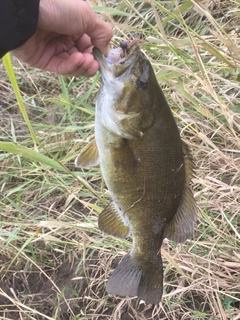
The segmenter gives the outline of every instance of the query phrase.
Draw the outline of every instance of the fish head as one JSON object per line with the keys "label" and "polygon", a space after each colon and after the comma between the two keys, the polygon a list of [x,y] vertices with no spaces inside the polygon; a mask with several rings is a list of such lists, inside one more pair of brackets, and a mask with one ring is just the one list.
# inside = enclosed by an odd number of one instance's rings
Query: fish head
{"label": "fish head", "polygon": [[101,90],[104,96],[104,103],[106,123],[111,123],[111,117],[113,120],[115,128],[118,122],[118,128],[122,136],[126,138],[130,138],[142,136],[144,131],[152,125],[154,120],[153,111],[155,97],[157,88],[159,87],[152,67],[148,59],[137,45],[125,57],[120,58],[122,48],[112,49],[116,52],[110,51],[110,56],[106,57],[96,48],[94,48],[93,52],[95,59],[99,62],[100,68],[100,72],[102,76],[102,86]]}

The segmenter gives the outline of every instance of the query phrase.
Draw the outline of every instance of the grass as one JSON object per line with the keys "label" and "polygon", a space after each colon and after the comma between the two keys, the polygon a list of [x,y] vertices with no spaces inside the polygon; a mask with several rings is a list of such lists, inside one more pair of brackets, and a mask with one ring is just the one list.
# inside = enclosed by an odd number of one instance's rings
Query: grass
{"label": "grass", "polygon": [[240,236],[239,232],[240,222],[240,171],[240,87],[239,20],[240,12],[239,1],[150,1],[141,2],[126,0],[119,2],[103,0],[90,2],[102,17],[114,26],[114,42],[139,36],[143,39],[142,48],[151,61],[169,104],[177,120],[182,137],[188,144],[194,157],[196,169],[192,187],[199,207],[199,219],[192,239],[178,245],[165,240],[162,250],[165,273],[164,297],[158,306],[140,304],[137,299],[113,297],[106,294],[105,285],[111,271],[131,246],[131,239],[123,240],[102,234],[97,227],[97,216],[110,198],[102,180],[99,168],[82,171],[74,167],[74,159],[94,133],[94,105],[100,84],[99,75],[88,80],[80,78],[67,78],[26,67],[13,58],[14,72],[11,72],[11,63],[7,60],[7,71],[16,76],[20,92],[15,99],[16,84],[12,85],[1,61],[0,98],[0,164],[1,168],[0,181],[0,319],[85,319],[123,319],[168,319],[172,320],[209,319],[240,320]]}

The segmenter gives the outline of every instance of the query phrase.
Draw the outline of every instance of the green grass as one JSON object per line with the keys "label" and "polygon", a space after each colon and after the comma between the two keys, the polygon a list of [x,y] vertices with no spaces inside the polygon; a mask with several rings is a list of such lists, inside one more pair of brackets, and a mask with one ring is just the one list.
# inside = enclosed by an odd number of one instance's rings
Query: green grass
{"label": "green grass", "polygon": [[133,298],[124,299],[107,295],[105,285],[111,271],[131,246],[131,239],[118,239],[101,233],[97,226],[98,215],[110,198],[102,180],[99,167],[81,171],[73,166],[75,158],[94,134],[94,106],[100,83],[99,75],[87,80],[82,78],[67,78],[23,66],[13,58],[13,70],[8,56],[0,65],[1,76],[0,85],[0,151],[0,239],[0,319],[122,319],[188,319],[235,320],[240,319],[240,233],[239,203],[240,195],[240,85],[239,81],[240,61],[238,32],[240,9],[238,1],[153,1],[139,2],[130,0],[118,1],[91,1],[97,12],[114,27],[113,43],[118,44],[121,39],[141,37],[143,50],[151,61],[157,77],[177,121],[182,137],[188,144],[194,157],[196,169],[192,187],[199,206],[199,219],[192,239],[178,245],[165,240],[162,250],[165,273],[165,284],[162,302],[157,306],[143,305]]}

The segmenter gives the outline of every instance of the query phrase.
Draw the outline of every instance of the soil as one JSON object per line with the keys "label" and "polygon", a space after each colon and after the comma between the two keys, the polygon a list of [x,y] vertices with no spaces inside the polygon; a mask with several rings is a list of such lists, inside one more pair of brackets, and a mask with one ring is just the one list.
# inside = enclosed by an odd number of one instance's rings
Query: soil
{"label": "soil", "polygon": [[[117,319],[115,320],[172,319],[161,311],[156,313],[156,306],[140,304],[138,299],[124,299],[112,297],[106,294],[105,284],[98,280],[105,276],[105,267],[101,268],[101,257],[98,252],[94,252],[93,256],[87,261],[84,266],[78,266],[83,256],[67,257],[61,254],[56,260],[56,266],[42,267],[42,272],[32,265],[25,266],[20,264],[14,266],[13,270],[10,269],[7,274],[0,282],[0,287],[9,297],[9,299],[0,294],[0,319],[11,319],[15,320],[24,319],[46,320],[46,316],[61,320],[86,319],[98,320]],[[204,312],[209,311],[209,307],[204,304],[204,299],[194,291],[186,304],[186,308],[197,310]],[[17,310],[10,299],[16,300],[35,310],[33,318],[28,317],[20,310],[25,308],[20,308]],[[0,259],[2,265],[11,263],[10,259],[1,254]],[[111,267],[115,267],[118,262],[116,259],[112,261]],[[174,319],[182,319],[182,311],[178,318],[174,314]],[[189,320],[193,318],[186,317],[185,320]],[[5,304],[5,309],[1,309]],[[36,311],[40,313],[36,315]],[[112,314],[116,314],[115,318]]]}

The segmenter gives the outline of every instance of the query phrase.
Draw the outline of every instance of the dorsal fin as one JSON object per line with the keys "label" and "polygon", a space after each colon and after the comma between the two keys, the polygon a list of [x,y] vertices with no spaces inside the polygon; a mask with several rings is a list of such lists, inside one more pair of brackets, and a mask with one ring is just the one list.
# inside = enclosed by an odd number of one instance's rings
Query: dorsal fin
{"label": "dorsal fin", "polygon": [[91,167],[96,166],[99,164],[99,154],[95,139],[94,139],[82,149],[81,153],[79,154],[75,160],[75,165],[76,167],[87,168]]}
{"label": "dorsal fin", "polygon": [[197,218],[197,209],[195,200],[189,187],[185,186],[183,195],[179,206],[177,212],[173,218],[167,226],[165,230],[164,237],[169,239],[178,243],[184,241],[192,235]]}
{"label": "dorsal fin", "polygon": [[182,147],[184,156],[185,172],[185,184],[181,201],[177,211],[174,217],[167,226],[165,230],[164,237],[176,242],[182,242],[189,238],[193,231],[197,218],[197,208],[196,203],[189,185],[193,176],[194,168],[193,160],[188,148],[187,144],[183,142]]}
{"label": "dorsal fin", "polygon": [[124,224],[124,223],[118,211],[114,202],[112,202],[106,206],[103,210],[99,216],[98,222],[99,228],[102,231],[110,235],[116,236],[122,238],[124,238],[128,236],[130,232],[130,230],[128,226]]}

